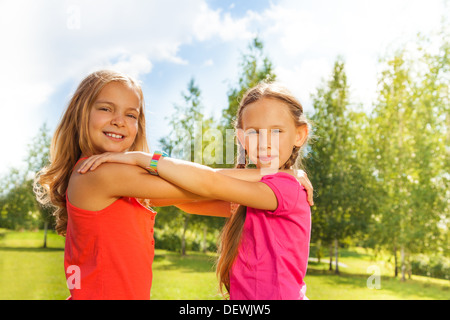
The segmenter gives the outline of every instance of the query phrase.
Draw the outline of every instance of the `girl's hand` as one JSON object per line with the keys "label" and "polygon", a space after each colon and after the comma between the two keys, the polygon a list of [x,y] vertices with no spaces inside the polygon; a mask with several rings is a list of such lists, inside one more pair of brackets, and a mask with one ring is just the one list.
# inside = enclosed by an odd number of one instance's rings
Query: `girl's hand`
{"label": "girl's hand", "polygon": [[138,165],[137,157],[140,152],[106,152],[101,154],[92,156],[85,160],[77,172],[82,174],[96,169],[100,165],[106,162],[110,162],[126,164],[133,165]]}
{"label": "girl's hand", "polygon": [[313,198],[313,187],[309,179],[308,178],[306,173],[302,170],[294,170],[294,175],[297,179],[300,184],[306,189],[308,197],[308,203],[312,206],[314,205]]}

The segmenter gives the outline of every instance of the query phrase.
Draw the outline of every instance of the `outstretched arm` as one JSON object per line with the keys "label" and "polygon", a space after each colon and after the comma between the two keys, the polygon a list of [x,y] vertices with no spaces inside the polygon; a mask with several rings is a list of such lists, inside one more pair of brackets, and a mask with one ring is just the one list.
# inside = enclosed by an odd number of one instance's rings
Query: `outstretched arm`
{"label": "outstretched arm", "polygon": [[[109,153],[110,152],[93,156],[85,161],[78,171],[84,173],[91,170],[95,170],[100,164],[107,162],[116,162],[139,166],[145,168],[149,164],[153,154],[149,154],[141,152]],[[232,169],[212,169],[205,166],[200,166],[204,169],[222,174],[232,178],[254,182],[258,182],[266,172],[256,169],[252,170]],[[308,195],[308,201],[310,205],[313,205],[313,188],[305,172],[301,170],[281,170],[295,176],[300,184],[305,187]],[[198,166],[198,165],[186,161],[182,161],[184,164]],[[193,189],[192,193],[198,193]]]}
{"label": "outstretched arm", "polygon": [[270,210],[275,210],[278,205],[276,197],[271,188],[264,183],[246,181],[227,176],[219,173],[209,167],[181,160],[164,157],[159,160],[157,168],[160,176],[166,180],[171,182],[186,190],[207,198],[222,200],[229,202],[235,202],[247,206],[259,209]]}
{"label": "outstretched arm", "polygon": [[[271,188],[264,183],[245,181],[221,174],[209,167],[186,161],[163,157],[158,161],[158,172],[161,177],[187,191],[198,195],[205,198],[223,200],[229,202],[233,202],[259,209],[270,210],[275,210],[278,205],[276,197]],[[120,154],[114,153],[107,153],[91,157],[80,169],[80,173],[88,169],[93,170],[104,162],[119,162],[132,164],[144,167],[149,164],[152,155],[141,152],[129,152]],[[255,172],[259,175],[258,180],[263,176],[262,170],[255,169]]]}
{"label": "outstretched arm", "polygon": [[230,202],[223,201],[219,200],[207,200],[203,201],[199,201],[187,202],[182,204],[174,205],[185,212],[193,214],[202,215],[214,216],[223,217],[229,217],[231,214],[231,206]]}
{"label": "outstretched arm", "polygon": [[[239,169],[215,169],[213,170],[227,176],[247,181],[259,182],[263,175],[268,173],[260,170],[249,169],[245,170]],[[313,195],[313,187],[305,172],[303,170],[287,169],[278,170],[287,173],[294,176],[301,185],[306,188],[308,198],[308,202],[310,206],[314,206]]]}

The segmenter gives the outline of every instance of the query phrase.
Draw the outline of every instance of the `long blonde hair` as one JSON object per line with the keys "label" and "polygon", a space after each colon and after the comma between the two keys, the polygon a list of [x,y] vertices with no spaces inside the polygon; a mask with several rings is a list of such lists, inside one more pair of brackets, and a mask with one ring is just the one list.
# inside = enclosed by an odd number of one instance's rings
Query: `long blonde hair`
{"label": "long blonde hair", "polygon": [[94,155],[94,148],[89,138],[89,116],[92,106],[100,92],[110,82],[120,82],[136,90],[140,99],[140,110],[137,135],[134,142],[128,151],[141,151],[148,152],[148,146],[146,138],[145,125],[144,99],[141,87],[133,78],[118,72],[109,70],[101,70],[92,73],[85,78],[79,85],[71,99],[65,112],[53,136],[50,151],[50,163],[36,174],[34,185],[34,190],[37,200],[44,206],[51,206],[55,209],[53,214],[56,218],[56,230],[58,234],[65,236],[67,228],[66,192],[71,174],[74,166],[82,154],[87,156]]}
{"label": "long blonde hair", "polygon": [[[222,295],[224,286],[229,295],[230,289],[230,272],[238,252],[241,236],[245,221],[247,207],[240,205],[236,212],[227,221],[221,233],[218,251],[218,257],[216,271],[219,281],[219,289]],[[297,127],[309,124],[303,113],[303,108],[300,102],[291,94],[287,88],[276,82],[262,82],[257,85],[246,92],[241,100],[234,125],[236,130],[243,128],[242,117],[243,111],[247,105],[267,97],[268,98],[276,99],[282,102],[288,107]],[[294,147],[291,156],[279,169],[286,169],[303,167],[301,156],[301,150],[306,146],[306,142],[300,147]],[[245,148],[239,142],[236,168],[246,168],[249,161]]]}

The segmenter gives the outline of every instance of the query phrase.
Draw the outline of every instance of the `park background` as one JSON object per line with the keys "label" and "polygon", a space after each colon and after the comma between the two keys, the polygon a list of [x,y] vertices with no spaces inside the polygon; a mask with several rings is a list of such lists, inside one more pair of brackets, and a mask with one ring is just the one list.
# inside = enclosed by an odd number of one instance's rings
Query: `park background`
{"label": "park background", "polygon": [[[246,89],[263,79],[275,79],[285,83],[302,102],[307,116],[312,120],[313,138],[304,155],[305,168],[315,188],[315,204],[312,210],[311,258],[306,279],[310,299],[449,299],[449,140],[450,30],[448,1],[168,1],[43,1],[0,1],[1,68],[0,105],[4,121],[0,178],[0,299],[65,299],[68,295],[63,266],[64,239],[53,232],[51,211],[38,206],[31,191],[34,174],[46,163],[51,136],[71,95],[80,81],[90,72],[102,68],[113,68],[131,74],[141,81],[146,99],[149,144],[152,150],[163,149],[179,157],[197,159],[216,167],[228,166],[211,162],[219,154],[207,154],[211,145],[217,146],[218,140],[203,134],[201,158],[193,148],[191,154],[177,154],[177,148],[189,132],[193,143],[195,122],[202,121],[202,132],[223,132],[231,126],[239,98]],[[159,208],[155,228],[156,250],[152,299],[219,299],[214,271],[215,247],[224,219],[188,215],[173,207]]]}

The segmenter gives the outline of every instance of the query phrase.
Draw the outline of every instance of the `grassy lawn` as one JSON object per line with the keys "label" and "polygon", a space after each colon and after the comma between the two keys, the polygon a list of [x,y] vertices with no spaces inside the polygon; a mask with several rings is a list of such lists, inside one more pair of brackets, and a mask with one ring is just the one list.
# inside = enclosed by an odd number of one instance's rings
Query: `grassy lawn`
{"label": "grassy lawn", "polygon": [[[327,258],[320,263],[314,261],[310,262],[305,280],[307,284],[307,296],[313,300],[329,300],[342,299],[347,300],[370,299],[450,299],[450,281],[417,276],[404,282],[392,277],[393,272],[390,265],[380,260],[376,262],[371,254],[360,248],[340,251],[341,275],[338,276],[328,270]],[[63,265],[64,239],[50,232],[48,239],[48,249],[42,249],[43,232],[13,232],[0,230],[0,299],[66,299],[69,294],[65,281]],[[153,270],[152,300],[182,299],[203,300],[221,299],[217,292],[217,282],[214,270],[214,254],[206,254],[191,252],[184,258],[177,253],[156,249]],[[380,289],[368,289],[367,280],[374,273],[366,268],[374,265],[380,273]]]}
{"label": "grassy lawn", "polygon": [[23,299],[27,300],[36,299],[64,299],[68,297],[68,292],[65,282],[65,278],[63,262],[64,248],[64,239],[52,233],[48,235],[48,248],[42,250],[43,232],[8,232],[2,236],[0,230],[0,299]]}

